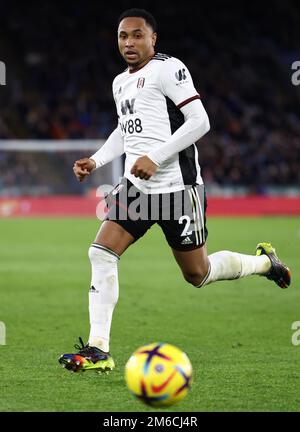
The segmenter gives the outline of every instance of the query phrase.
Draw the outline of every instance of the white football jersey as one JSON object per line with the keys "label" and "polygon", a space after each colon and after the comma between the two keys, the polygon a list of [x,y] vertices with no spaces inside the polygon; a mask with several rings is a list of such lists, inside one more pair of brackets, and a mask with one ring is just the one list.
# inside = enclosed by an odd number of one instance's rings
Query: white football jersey
{"label": "white football jersey", "polygon": [[127,70],[117,76],[113,82],[113,94],[116,105],[120,127],[124,140],[124,150],[126,155],[124,176],[130,180],[137,188],[145,193],[162,193],[173,192],[185,189],[186,185],[202,184],[197,148],[193,143],[187,148],[173,156],[159,166],[155,174],[148,180],[139,179],[132,175],[130,171],[137,158],[146,154],[162,145],[184,122],[184,116],[180,110],[183,106],[200,97],[194,86],[192,79],[187,67],[179,60],[168,55],[157,53],[144,67],[134,72]]}

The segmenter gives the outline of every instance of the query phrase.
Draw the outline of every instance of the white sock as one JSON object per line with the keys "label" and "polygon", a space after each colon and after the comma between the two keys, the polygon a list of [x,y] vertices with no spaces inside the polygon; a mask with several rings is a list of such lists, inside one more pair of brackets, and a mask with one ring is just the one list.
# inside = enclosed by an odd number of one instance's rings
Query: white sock
{"label": "white sock", "polygon": [[271,266],[270,260],[266,255],[256,256],[242,254],[229,251],[219,251],[208,256],[210,268],[205,278],[199,286],[200,287],[219,280],[229,280],[236,279],[250,275],[255,275],[253,274],[261,275],[265,274],[270,270]]}
{"label": "white sock", "polygon": [[109,353],[109,340],[113,311],[118,299],[119,290],[118,279],[118,271],[117,264],[119,257],[112,251],[100,245],[93,243],[89,249],[89,257],[91,264],[92,270],[91,287],[89,293],[89,310],[90,324],[89,345],[98,347],[104,351]]}

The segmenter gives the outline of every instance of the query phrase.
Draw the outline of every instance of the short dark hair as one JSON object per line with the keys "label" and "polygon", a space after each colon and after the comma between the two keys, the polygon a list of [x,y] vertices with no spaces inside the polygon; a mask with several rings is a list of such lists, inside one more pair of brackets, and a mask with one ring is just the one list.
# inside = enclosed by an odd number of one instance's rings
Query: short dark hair
{"label": "short dark hair", "polygon": [[118,20],[118,26],[124,18],[131,17],[139,17],[144,19],[146,23],[147,24],[152,28],[153,32],[157,32],[157,24],[155,19],[152,14],[144,9],[134,8],[130,8],[132,9],[125,10],[120,16]]}

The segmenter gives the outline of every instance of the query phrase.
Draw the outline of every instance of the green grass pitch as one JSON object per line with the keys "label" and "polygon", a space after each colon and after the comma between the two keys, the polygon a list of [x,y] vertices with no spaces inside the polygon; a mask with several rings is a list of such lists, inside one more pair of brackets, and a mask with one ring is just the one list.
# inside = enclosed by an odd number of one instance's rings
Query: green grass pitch
{"label": "green grass pitch", "polygon": [[6,324],[6,345],[0,345],[0,411],[153,411],[129,394],[124,382],[124,366],[131,353],[140,346],[153,341],[164,341],[177,345],[188,354],[194,368],[194,381],[192,389],[186,399],[166,411],[300,411],[300,346],[292,345],[292,323],[300,320],[299,260],[300,228],[299,218],[210,218],[208,222],[209,235],[208,244],[209,252],[227,249],[252,254],[258,241],[272,241],[279,255],[292,269],[292,286],[284,291],[265,278],[254,276],[238,281],[219,282],[201,289],[194,288],[184,281],[159,228],[155,227],[123,255],[119,265],[120,283],[120,298],[114,314],[111,338],[111,351],[117,363],[116,371],[108,375],[99,375],[95,373],[73,374],[60,367],[57,360],[61,353],[72,351],[78,335],[87,339],[89,329],[88,314],[88,292],[90,280],[90,268],[87,251],[98,228],[97,219],[18,219],[1,221],[0,274],[1,295],[0,304],[0,320]]}

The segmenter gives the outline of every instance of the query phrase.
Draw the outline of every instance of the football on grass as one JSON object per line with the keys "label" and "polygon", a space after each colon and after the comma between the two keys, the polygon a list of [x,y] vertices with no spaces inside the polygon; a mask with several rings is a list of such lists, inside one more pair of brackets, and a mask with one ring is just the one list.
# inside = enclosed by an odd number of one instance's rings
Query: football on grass
{"label": "football on grass", "polygon": [[188,357],[182,350],[175,346],[167,343],[152,343],[141,347],[132,354],[125,366],[125,378],[127,386],[133,395],[146,404],[155,407],[159,407],[170,406],[182,400],[187,394],[191,386],[192,378],[192,366]]}

